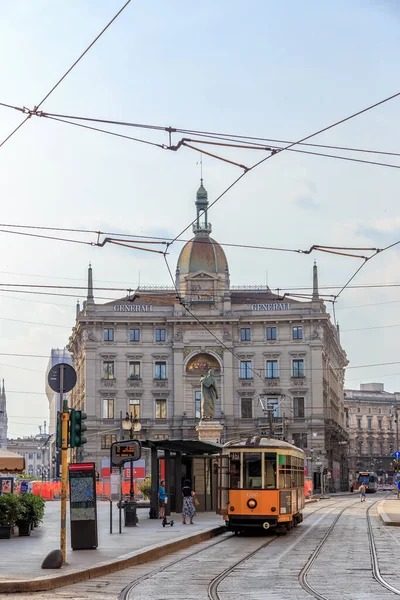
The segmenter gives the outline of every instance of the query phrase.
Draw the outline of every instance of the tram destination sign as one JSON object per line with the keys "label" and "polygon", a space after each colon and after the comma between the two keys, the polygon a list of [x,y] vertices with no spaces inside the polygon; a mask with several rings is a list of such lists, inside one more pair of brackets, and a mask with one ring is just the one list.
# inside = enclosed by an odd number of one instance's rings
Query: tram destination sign
{"label": "tram destination sign", "polygon": [[135,461],[141,459],[141,443],[137,440],[126,440],[124,441],[117,441],[111,445],[111,462],[113,466],[118,466],[128,461]]}

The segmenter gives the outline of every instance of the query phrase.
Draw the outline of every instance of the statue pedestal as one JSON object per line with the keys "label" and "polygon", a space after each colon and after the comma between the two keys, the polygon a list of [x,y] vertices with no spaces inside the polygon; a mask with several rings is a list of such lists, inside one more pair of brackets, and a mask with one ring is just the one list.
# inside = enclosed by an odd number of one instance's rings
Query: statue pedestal
{"label": "statue pedestal", "polygon": [[219,421],[210,419],[206,419],[204,420],[200,420],[199,424],[195,427],[197,432],[199,441],[218,443],[220,444],[221,434],[223,427]]}

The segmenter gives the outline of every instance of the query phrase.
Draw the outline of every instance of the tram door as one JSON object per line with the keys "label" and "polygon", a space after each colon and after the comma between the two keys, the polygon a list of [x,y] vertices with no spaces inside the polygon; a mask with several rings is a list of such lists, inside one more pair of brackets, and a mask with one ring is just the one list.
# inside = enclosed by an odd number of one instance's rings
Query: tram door
{"label": "tram door", "polygon": [[229,456],[225,455],[220,455],[217,457],[217,471],[216,500],[216,513],[222,515],[227,515],[228,509],[227,509],[229,501]]}

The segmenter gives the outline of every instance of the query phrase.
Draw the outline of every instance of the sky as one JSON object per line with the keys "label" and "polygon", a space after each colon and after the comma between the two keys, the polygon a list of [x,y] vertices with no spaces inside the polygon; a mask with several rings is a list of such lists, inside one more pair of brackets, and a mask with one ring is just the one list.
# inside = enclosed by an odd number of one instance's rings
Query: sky
{"label": "sky", "polygon": [[[400,4],[395,0],[336,0],[332,3],[260,0],[245,3],[234,0],[156,0],[144,3],[133,0],[40,108],[44,112],[292,141],[298,140],[400,91],[398,81]],[[102,247],[10,234],[11,225],[74,228],[134,234],[174,237],[194,219],[194,201],[200,178],[199,153],[183,146],[175,152],[33,116],[0,149],[0,376],[6,383],[10,437],[35,434],[49,415],[44,376],[51,348],[66,346],[74,322],[76,299],[84,300],[84,290],[52,290],[66,296],[30,294],[16,284],[86,286],[87,266],[92,262],[95,286],[134,288],[139,284],[171,284],[162,256],[109,245]],[[400,239],[398,169],[284,151],[249,172],[209,210],[214,236],[219,242],[299,249],[320,245],[382,248]],[[0,7],[0,103],[31,109],[36,106],[124,4],[123,0],[34,0],[2,0]],[[368,261],[352,283],[371,287],[345,289],[334,307],[349,362],[345,386],[358,390],[360,383],[383,382],[387,391],[400,391],[400,361],[398,350],[400,293],[399,286],[400,244]],[[270,289],[312,286],[312,262],[318,263],[320,286],[335,286],[325,293],[336,294],[362,263],[360,259],[317,253],[306,255],[265,250],[225,247],[233,285],[269,284]],[[316,137],[310,142],[399,153],[400,123],[400,96]],[[203,155],[203,178],[212,202],[244,171],[240,167]],[[249,167],[269,154],[263,151],[211,147],[207,150]],[[168,145],[167,132],[102,125],[122,134]],[[21,112],[0,106],[0,144],[24,118]],[[371,154],[351,155],[344,151],[336,153],[400,166],[400,157]],[[174,272],[182,242],[177,242],[170,247],[168,259]],[[95,241],[93,234],[55,234],[81,241]],[[122,298],[123,292],[94,292],[97,297]]]}

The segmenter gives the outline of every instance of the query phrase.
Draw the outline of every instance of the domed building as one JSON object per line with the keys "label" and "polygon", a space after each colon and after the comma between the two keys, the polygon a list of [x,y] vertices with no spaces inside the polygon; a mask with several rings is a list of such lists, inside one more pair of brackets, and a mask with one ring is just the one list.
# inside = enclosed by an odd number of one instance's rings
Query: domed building
{"label": "domed building", "polygon": [[[202,181],[195,200],[196,216],[193,226],[194,237],[183,246],[177,261],[175,287],[141,287],[134,296],[102,304],[94,300],[92,267],[89,267],[87,299],[82,310],[78,306],[75,325],[68,345],[78,377],[78,382],[72,396],[75,408],[83,408],[88,415],[88,443],[84,448],[100,473],[106,473],[110,444],[117,439],[121,416],[129,415],[141,423],[141,431],[137,435],[143,439],[197,440],[201,400],[200,378],[213,369],[218,391],[214,417],[221,425],[221,442],[252,434],[265,434],[292,442],[302,448],[310,458],[309,469],[317,488],[322,467],[333,473],[330,482],[332,489],[348,488],[345,450],[347,437],[343,401],[344,370],[347,360],[336,330],[318,293],[317,266],[313,267],[313,295],[307,302],[274,295],[267,286],[231,286],[228,263],[224,248],[211,236],[212,227],[208,220],[208,196]],[[318,467],[310,460],[318,457]]]}

